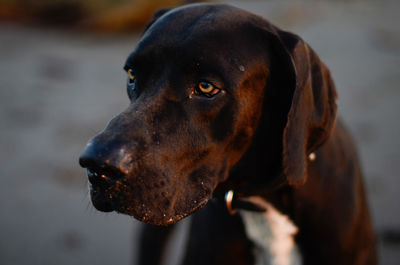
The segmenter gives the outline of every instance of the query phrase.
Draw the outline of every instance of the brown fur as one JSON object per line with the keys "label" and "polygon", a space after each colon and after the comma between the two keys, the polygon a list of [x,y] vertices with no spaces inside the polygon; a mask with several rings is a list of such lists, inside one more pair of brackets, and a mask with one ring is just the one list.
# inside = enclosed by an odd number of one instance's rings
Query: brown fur
{"label": "brown fur", "polygon": [[[89,169],[89,179],[92,185],[92,201],[99,210],[121,212],[153,225],[170,225],[193,213],[193,221],[184,264],[253,264],[252,243],[245,235],[243,224],[238,216],[230,216],[219,199],[227,190],[234,190],[237,198],[258,195],[272,203],[277,209],[290,217],[299,230],[296,240],[303,258],[303,264],[376,264],[375,241],[361,178],[356,152],[349,137],[340,122],[336,122],[336,92],[329,71],[316,54],[299,36],[281,30],[262,18],[242,10],[224,5],[191,5],[156,13],[139,43],[127,60],[125,69],[135,71],[136,81],[127,85],[131,104],[125,111],[113,119],[104,131],[91,140],[80,160],[81,165]],[[171,228],[157,229],[148,226],[142,240],[140,264],[156,264],[153,253],[159,253],[163,244],[150,241],[146,235],[165,239]],[[196,89],[197,83],[205,80],[221,90],[212,97],[199,93]],[[308,158],[311,152],[316,154],[315,162]]]}

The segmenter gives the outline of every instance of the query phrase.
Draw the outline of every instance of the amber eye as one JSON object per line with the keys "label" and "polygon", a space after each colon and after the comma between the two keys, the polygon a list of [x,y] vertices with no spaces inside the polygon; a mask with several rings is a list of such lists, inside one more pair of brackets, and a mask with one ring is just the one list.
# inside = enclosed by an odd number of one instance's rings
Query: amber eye
{"label": "amber eye", "polygon": [[197,84],[196,91],[197,94],[204,95],[208,97],[211,97],[219,93],[217,92],[220,92],[220,89],[216,88],[213,84],[210,83],[205,81],[202,81]]}
{"label": "amber eye", "polygon": [[132,69],[129,69],[127,72],[129,80],[127,81],[130,83],[131,83],[135,80],[135,76]]}
{"label": "amber eye", "polygon": [[203,93],[207,94],[213,91],[214,90],[214,86],[210,83],[206,82],[200,82],[198,85],[199,90]]}

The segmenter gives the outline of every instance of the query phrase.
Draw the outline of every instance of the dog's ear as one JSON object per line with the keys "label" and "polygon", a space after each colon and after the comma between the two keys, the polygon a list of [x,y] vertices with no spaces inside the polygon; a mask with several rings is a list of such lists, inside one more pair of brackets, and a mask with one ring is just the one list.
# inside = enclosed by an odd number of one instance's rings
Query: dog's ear
{"label": "dog's ear", "polygon": [[166,13],[172,9],[173,8],[164,8],[157,10],[153,15],[150,21],[146,26],[143,32],[146,32],[157,20],[158,19]]}
{"label": "dog's ear", "polygon": [[279,30],[277,30],[280,44],[281,45],[286,58],[283,59],[284,63],[289,63],[282,74],[286,76],[286,80],[284,85],[293,87],[287,87],[283,90],[289,91],[290,98],[290,107],[286,107],[288,111],[286,123],[283,130],[282,143],[282,169],[289,185],[301,185],[306,181],[307,175],[307,162],[309,154],[314,151],[326,141],[330,134],[335,124],[337,107],[336,102],[337,97],[335,87],[328,69],[319,58],[315,52],[297,35]]}

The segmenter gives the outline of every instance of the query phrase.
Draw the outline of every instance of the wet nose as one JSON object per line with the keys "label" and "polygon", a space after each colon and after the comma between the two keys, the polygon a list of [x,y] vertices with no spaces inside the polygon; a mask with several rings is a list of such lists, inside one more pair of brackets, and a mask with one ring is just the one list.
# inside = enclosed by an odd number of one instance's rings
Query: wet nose
{"label": "wet nose", "polygon": [[111,181],[115,181],[125,177],[129,170],[129,156],[127,153],[125,148],[121,144],[109,142],[107,143],[100,143],[95,140],[91,140],[87,145],[79,159],[79,163],[83,168],[87,168],[88,172],[89,182],[93,184],[101,185]]}

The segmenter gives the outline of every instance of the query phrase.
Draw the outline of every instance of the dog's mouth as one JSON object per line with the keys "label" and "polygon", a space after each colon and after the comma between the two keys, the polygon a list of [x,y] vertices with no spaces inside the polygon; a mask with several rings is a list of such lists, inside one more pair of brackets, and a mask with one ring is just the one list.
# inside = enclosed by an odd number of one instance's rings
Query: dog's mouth
{"label": "dog's mouth", "polygon": [[[209,181],[213,178],[189,179],[183,178],[179,181],[167,176],[161,177],[157,172],[144,170],[141,175],[120,175],[110,169],[98,167],[89,167],[87,170],[91,200],[94,207],[98,210],[104,212],[109,212],[114,211],[132,216],[138,220],[155,225],[168,225],[178,221],[205,205],[211,196],[214,183]],[[187,191],[189,186],[198,192],[192,193]]]}
{"label": "dog's mouth", "polygon": [[87,173],[89,182],[89,186],[90,194],[93,205],[97,210],[105,212],[110,212],[114,210],[113,204],[113,200],[112,189],[116,182],[116,178],[108,177],[111,175],[106,175],[105,172],[101,172],[91,169],[87,169]]}

